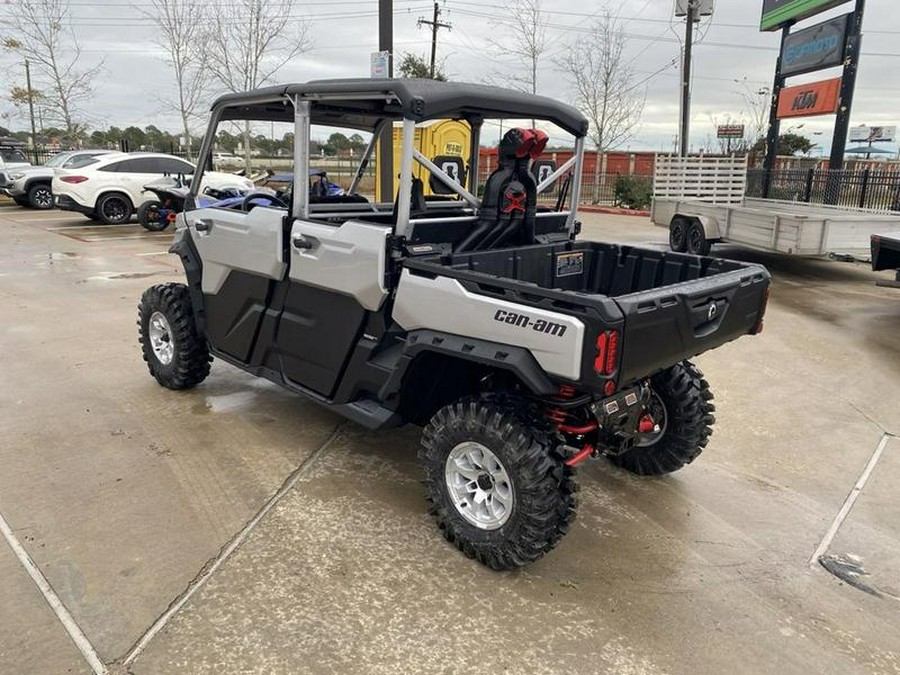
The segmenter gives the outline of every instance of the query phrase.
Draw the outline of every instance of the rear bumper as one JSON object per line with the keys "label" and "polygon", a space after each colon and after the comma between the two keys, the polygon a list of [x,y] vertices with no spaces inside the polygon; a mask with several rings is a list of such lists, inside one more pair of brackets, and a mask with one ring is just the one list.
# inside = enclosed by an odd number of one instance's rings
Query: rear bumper
{"label": "rear bumper", "polygon": [[94,213],[94,208],[82,205],[67,194],[54,195],[54,203],[55,207],[62,210],[78,212],[86,215]]}

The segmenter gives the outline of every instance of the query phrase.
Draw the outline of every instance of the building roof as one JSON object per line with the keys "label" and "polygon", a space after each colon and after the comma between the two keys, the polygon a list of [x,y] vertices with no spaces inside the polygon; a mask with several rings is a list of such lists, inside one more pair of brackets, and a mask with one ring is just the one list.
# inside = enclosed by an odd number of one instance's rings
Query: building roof
{"label": "building roof", "polygon": [[293,111],[286,101],[288,97],[299,96],[313,101],[312,118],[314,123],[337,126],[349,126],[371,129],[380,118],[424,120],[451,118],[455,119],[500,118],[527,119],[533,118],[550,121],[575,136],[585,136],[588,126],[588,120],[574,107],[549,98],[486,85],[406,78],[400,79],[337,79],[278,85],[240,93],[225,94],[216,100],[212,110],[221,109],[224,119],[250,119],[285,121],[293,120]]}

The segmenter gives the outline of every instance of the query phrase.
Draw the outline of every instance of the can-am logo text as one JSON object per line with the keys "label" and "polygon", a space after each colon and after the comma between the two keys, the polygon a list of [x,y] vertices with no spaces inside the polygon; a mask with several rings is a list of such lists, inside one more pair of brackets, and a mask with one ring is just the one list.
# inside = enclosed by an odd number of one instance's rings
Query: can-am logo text
{"label": "can-am logo text", "polygon": [[494,316],[494,320],[500,322],[546,334],[561,337],[565,334],[567,328],[565,325],[540,319],[535,319],[526,315],[502,310],[497,310]]}

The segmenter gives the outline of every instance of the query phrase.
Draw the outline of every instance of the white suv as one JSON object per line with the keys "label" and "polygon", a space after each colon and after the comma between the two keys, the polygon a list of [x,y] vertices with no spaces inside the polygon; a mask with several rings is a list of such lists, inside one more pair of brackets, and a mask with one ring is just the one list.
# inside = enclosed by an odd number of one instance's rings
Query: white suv
{"label": "white suv", "polygon": [[[57,208],[80,212],[92,219],[109,224],[127,223],[141,204],[156,198],[154,193],[144,190],[145,185],[157,181],[165,175],[190,177],[195,171],[194,165],[182,159],[170,155],[153,153],[131,153],[99,158],[88,165],[72,170],[56,169],[52,184],[52,190]],[[251,190],[254,186],[251,180],[232,174],[205,171],[201,188]]]}

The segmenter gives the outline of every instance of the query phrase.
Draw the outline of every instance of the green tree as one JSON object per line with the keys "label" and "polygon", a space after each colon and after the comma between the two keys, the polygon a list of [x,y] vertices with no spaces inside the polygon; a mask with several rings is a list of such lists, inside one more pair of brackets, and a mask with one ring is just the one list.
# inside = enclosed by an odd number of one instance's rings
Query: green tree
{"label": "green tree", "polygon": [[[786,133],[779,136],[777,148],[777,155],[782,156],[793,156],[799,154],[806,154],[815,146],[810,140],[803,136],[793,133]],[[761,138],[752,148],[752,153],[764,154],[766,150],[766,138]]]}
{"label": "green tree", "polygon": [[[430,78],[430,65],[423,56],[407,53],[403,57],[398,67],[399,74],[405,78]],[[446,75],[441,68],[436,66],[434,79],[440,81],[447,81]]]}

